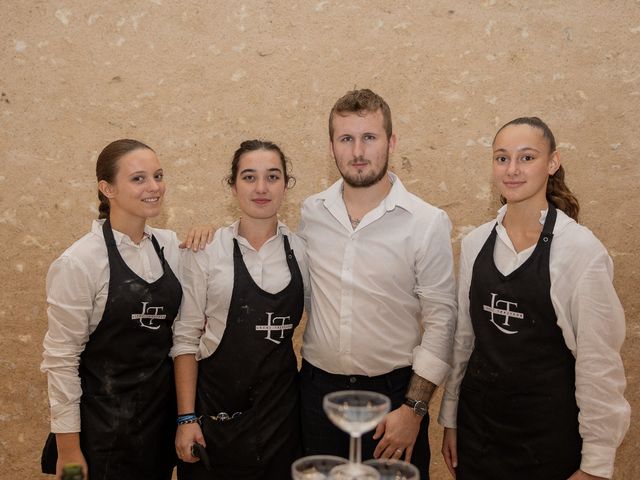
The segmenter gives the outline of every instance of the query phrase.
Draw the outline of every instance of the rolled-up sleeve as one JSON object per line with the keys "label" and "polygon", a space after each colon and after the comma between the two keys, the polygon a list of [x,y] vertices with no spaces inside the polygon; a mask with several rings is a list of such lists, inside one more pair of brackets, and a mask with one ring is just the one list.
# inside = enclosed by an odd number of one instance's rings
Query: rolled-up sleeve
{"label": "rolled-up sleeve", "polygon": [[455,327],[456,310],[455,283],[453,271],[453,259],[450,236],[451,224],[446,214],[440,210],[425,232],[422,243],[418,249],[415,266],[416,283],[415,294],[419,297],[421,309],[421,323],[424,331],[420,344],[413,351],[413,369],[416,374],[437,385],[441,384],[450,371],[452,339]]}
{"label": "rolled-up sleeve", "polygon": [[89,324],[96,294],[94,281],[81,264],[70,257],[62,256],[51,265],[46,279],[48,328],[43,343],[44,350],[41,370],[47,374],[49,398],[51,413],[51,431],[55,433],[80,432],[80,399],[82,395],[81,383],[78,371],[80,356],[84,349],[89,337]]}

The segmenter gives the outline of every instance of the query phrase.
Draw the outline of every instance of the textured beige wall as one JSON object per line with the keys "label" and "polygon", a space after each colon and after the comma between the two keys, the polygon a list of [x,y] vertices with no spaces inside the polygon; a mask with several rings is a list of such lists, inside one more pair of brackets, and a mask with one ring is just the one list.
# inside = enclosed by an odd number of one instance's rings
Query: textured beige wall
{"label": "textured beige wall", "polygon": [[[399,144],[392,166],[413,192],[446,210],[453,220],[456,250],[462,234],[492,216],[498,202],[490,183],[489,144],[496,127],[515,116],[536,114],[547,120],[556,133],[571,185],[583,203],[582,220],[605,243],[616,263],[616,285],[627,314],[628,336],[623,352],[629,380],[627,395],[633,407],[639,406],[638,351],[640,332],[637,286],[640,261],[637,248],[639,196],[640,4],[637,0],[443,1],[273,1],[137,0],[133,1],[5,0],[0,21],[0,237],[2,248],[0,303],[0,478],[38,478],[38,455],[48,426],[45,377],[38,372],[42,337],[46,328],[44,280],[49,263],[87,230],[96,213],[94,166],[98,151],[111,140],[127,136],[143,140],[156,149],[167,174],[169,192],[163,216],[154,223],[184,233],[191,223],[227,223],[235,217],[233,202],[221,181],[233,150],[243,138],[264,137],[280,143],[292,159],[298,181],[282,217],[294,228],[298,222],[298,202],[337,179],[327,152],[326,116],[335,99],[353,86],[370,87],[384,96],[392,107]],[[619,452],[616,479],[640,479],[638,464],[640,431],[634,424]],[[433,425],[434,480],[446,478],[438,452],[440,428]]]}

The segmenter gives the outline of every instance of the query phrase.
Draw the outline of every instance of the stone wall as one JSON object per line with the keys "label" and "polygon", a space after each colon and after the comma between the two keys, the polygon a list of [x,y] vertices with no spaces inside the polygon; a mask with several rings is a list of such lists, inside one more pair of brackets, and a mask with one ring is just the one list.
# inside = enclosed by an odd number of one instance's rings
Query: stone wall
{"label": "stone wall", "polygon": [[[0,307],[0,471],[13,473],[5,478],[38,478],[39,451],[48,428],[46,380],[39,370],[41,341],[46,328],[44,281],[49,263],[86,231],[97,212],[94,170],[97,154],[109,141],[124,137],[138,138],[155,148],[166,173],[169,191],[163,215],[153,223],[184,234],[191,224],[226,224],[237,215],[231,195],[221,182],[234,150],[243,139],[260,137],[279,142],[291,158],[297,183],[281,216],[293,228],[298,224],[300,200],[332,183],[338,177],[328,154],[327,115],[335,99],[353,87],[370,87],[390,103],[399,144],[391,164],[411,191],[448,212],[454,225],[453,240],[457,252],[461,235],[493,216],[499,202],[490,181],[490,142],[497,127],[516,116],[537,115],[545,119],[556,133],[569,184],[582,201],[581,219],[607,246],[616,266],[616,285],[627,315],[627,339],[623,353],[629,380],[627,395],[634,408],[640,403],[638,368],[639,317],[637,236],[639,215],[640,2],[636,0],[580,1],[541,0],[427,1],[295,1],[113,0],[109,2],[61,0],[4,1],[0,23],[0,237],[2,244]],[[640,431],[634,424],[618,454],[616,479],[637,479]],[[439,453],[440,427],[432,423],[433,479],[447,479]]]}

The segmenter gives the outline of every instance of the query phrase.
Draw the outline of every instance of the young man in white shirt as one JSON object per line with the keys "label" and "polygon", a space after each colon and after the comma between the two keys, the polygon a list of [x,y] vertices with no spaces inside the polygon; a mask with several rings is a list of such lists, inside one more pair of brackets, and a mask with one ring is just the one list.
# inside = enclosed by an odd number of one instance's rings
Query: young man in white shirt
{"label": "young man in white shirt", "polygon": [[311,288],[311,306],[303,343],[303,364],[301,372],[303,441],[305,454],[333,454],[348,457],[348,436],[330,423],[322,409],[322,396],[332,391],[350,389],[374,390],[390,396],[392,404],[391,411],[374,431],[363,435],[363,459],[374,457],[404,459],[417,465],[423,479],[428,479],[429,454],[427,405],[437,385],[442,382],[450,369],[450,354],[456,314],[455,288],[450,237],[451,224],[446,214],[407,191],[398,177],[388,171],[388,160],[396,145],[389,105],[369,89],[350,91],[337,101],[330,114],[329,125],[331,152],[342,178],[328,189],[304,200],[300,233],[307,243]]}

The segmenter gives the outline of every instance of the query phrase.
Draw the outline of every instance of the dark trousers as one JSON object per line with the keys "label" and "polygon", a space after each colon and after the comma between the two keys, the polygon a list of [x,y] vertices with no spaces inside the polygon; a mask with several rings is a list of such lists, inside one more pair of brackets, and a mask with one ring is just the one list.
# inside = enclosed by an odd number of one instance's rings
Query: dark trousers
{"label": "dark trousers", "polygon": [[[401,368],[384,375],[373,377],[357,375],[336,375],[324,371],[303,360],[301,371],[301,406],[303,445],[304,456],[326,454],[349,458],[349,435],[335,426],[325,414],[322,404],[324,396],[329,393],[341,390],[367,390],[387,395],[391,401],[391,410],[396,409],[404,403],[406,392],[412,373],[411,367]],[[421,480],[428,480],[430,455],[428,440],[428,430],[429,418],[427,414],[422,422],[413,451],[411,461],[419,470]],[[363,461],[371,458],[379,440],[372,440],[375,429],[362,435],[362,457]]]}

